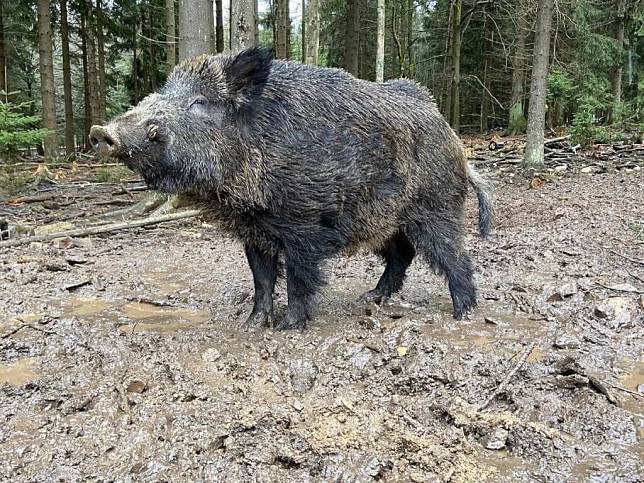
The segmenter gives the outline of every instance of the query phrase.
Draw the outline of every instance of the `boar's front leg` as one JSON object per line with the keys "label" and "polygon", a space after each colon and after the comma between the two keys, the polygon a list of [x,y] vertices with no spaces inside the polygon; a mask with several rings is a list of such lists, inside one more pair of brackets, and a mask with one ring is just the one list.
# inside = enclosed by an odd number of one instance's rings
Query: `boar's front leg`
{"label": "boar's front leg", "polygon": [[253,275],[255,292],[253,309],[245,324],[249,326],[269,326],[273,316],[273,294],[277,276],[278,257],[276,253],[267,253],[254,246],[246,245],[245,250],[249,265]]}
{"label": "boar's front leg", "polygon": [[287,291],[288,297],[288,305],[286,315],[282,321],[276,326],[276,330],[301,329],[305,329],[307,321],[310,319],[312,306],[315,295],[323,281],[321,272],[319,266],[321,260],[316,257],[312,257],[308,256],[304,257],[296,253],[290,256],[287,250],[286,259]]}

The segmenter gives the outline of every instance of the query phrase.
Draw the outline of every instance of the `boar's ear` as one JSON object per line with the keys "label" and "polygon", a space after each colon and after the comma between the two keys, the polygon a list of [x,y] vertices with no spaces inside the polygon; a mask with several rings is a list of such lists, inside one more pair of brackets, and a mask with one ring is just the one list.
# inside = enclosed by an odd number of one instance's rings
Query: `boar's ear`
{"label": "boar's ear", "polygon": [[244,105],[252,102],[254,98],[261,96],[264,87],[269,76],[272,59],[271,50],[264,48],[259,48],[255,47],[243,51],[230,59],[229,63],[224,68],[224,72],[227,84],[228,90],[235,103],[240,107]]}

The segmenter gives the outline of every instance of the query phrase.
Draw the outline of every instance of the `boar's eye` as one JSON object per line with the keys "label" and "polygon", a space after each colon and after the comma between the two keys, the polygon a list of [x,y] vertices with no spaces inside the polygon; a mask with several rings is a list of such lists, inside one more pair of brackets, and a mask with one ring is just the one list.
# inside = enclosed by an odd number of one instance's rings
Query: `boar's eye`
{"label": "boar's eye", "polygon": [[159,126],[155,124],[149,124],[147,128],[147,136],[149,140],[154,141],[152,140],[157,140],[159,136]]}
{"label": "boar's eye", "polygon": [[194,98],[188,108],[189,112],[200,114],[205,114],[209,103],[208,98],[201,96]]}

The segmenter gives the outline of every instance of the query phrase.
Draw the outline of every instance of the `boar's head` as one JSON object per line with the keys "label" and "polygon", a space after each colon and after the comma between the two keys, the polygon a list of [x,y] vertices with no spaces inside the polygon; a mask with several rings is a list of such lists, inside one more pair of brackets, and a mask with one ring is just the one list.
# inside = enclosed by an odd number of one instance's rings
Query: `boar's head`
{"label": "boar's head", "polygon": [[234,56],[222,55],[204,55],[185,60],[175,68],[161,90],[146,97],[134,108],[103,126],[93,126],[90,131],[90,141],[97,153],[117,158],[124,162],[132,169],[140,173],[151,188],[171,193],[196,192],[207,193],[219,191],[230,173],[234,171],[242,153],[243,137],[253,119],[253,109],[267,82],[272,63],[269,50],[253,48]]}

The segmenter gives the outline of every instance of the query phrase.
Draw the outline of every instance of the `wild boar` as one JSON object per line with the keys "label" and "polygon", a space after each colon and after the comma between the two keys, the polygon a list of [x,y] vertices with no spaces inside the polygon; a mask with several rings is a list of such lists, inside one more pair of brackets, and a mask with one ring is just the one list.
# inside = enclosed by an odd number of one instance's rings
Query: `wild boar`
{"label": "wild boar", "polygon": [[311,315],[314,297],[324,282],[321,262],[339,253],[366,249],[381,255],[387,265],[375,289],[363,295],[362,300],[379,302],[401,289],[408,266],[418,252],[436,271],[446,277],[453,302],[453,317],[459,319],[477,304],[472,263],[463,245],[464,207],[469,184],[474,188],[479,200],[479,231],[486,237],[492,226],[492,204],[483,180],[468,166],[460,141],[439,112],[428,91],[410,81],[397,80],[379,84],[357,79],[344,71],[273,60],[268,50],[253,48],[234,55],[205,55],[186,60],[176,67],[161,90],[145,98],[136,107],[104,126],[93,126],[90,135],[96,151],[116,157],[141,174],[151,189],[182,195],[243,243],[254,280],[254,307],[246,322],[251,325],[273,324],[273,294],[280,256],[285,260],[288,303],[286,315],[275,325],[277,329],[304,328]]}

